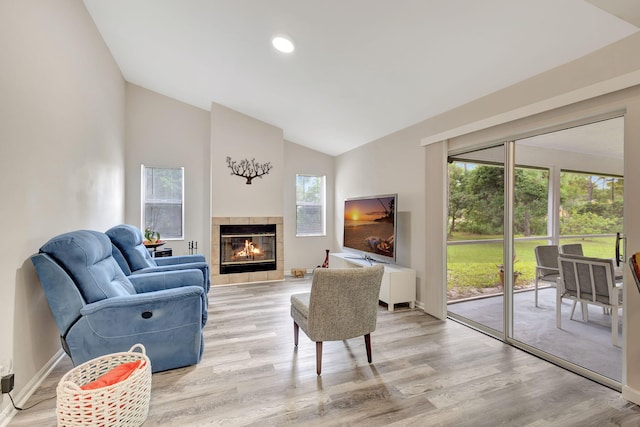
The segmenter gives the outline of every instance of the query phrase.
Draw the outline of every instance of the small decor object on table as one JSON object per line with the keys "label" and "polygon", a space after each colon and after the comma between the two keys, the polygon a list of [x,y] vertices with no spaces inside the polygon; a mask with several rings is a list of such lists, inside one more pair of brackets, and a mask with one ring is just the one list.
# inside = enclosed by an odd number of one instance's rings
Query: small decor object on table
{"label": "small decor object on table", "polygon": [[166,244],[167,243],[160,240],[160,233],[151,229],[152,228],[146,227],[144,234],[144,239],[143,244],[146,248],[150,250],[152,256],[155,257],[157,253],[157,248]]}
{"label": "small decor object on table", "polygon": [[154,244],[158,242],[160,242],[160,233],[151,229],[152,228],[148,227],[146,228],[145,229],[144,236],[145,240],[144,245],[150,244]]}
{"label": "small decor object on table", "polygon": [[330,250],[328,249],[326,249],[326,256],[324,261],[322,265],[317,267],[321,268],[329,268],[329,256]]}

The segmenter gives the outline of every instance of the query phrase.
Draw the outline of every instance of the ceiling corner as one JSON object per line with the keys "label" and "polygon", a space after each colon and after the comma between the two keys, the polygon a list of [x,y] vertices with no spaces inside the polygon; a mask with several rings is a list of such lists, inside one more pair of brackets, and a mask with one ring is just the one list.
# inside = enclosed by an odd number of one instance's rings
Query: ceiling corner
{"label": "ceiling corner", "polygon": [[587,2],[639,28],[640,28],[640,3],[636,0],[584,0]]}

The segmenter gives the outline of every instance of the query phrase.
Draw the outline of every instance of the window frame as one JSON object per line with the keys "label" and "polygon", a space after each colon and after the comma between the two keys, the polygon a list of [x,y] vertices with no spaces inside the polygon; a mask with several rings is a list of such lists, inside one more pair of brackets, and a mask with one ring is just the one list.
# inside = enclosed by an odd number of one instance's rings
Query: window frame
{"label": "window frame", "polygon": [[[296,237],[321,237],[326,236],[326,212],[327,208],[326,197],[326,175],[321,175],[302,173],[297,173],[295,183],[295,192],[296,224]],[[315,206],[320,207],[322,217],[320,222],[321,230],[317,232],[305,233],[300,231],[298,219],[299,219],[299,211],[301,207],[305,207],[307,206]],[[320,202],[318,203],[309,202],[298,199],[299,190],[298,183],[299,177],[321,179],[320,188]]]}
{"label": "window frame", "polygon": [[169,236],[167,232],[163,233],[163,229],[158,229],[154,227],[154,231],[158,231],[162,240],[165,241],[173,240],[171,241],[184,240],[185,232],[185,167],[167,167],[149,166],[141,163],[141,229],[144,230],[147,228],[145,214],[148,202],[146,199],[146,186],[147,180],[146,175],[146,171],[150,169],[155,170],[181,170],[181,187],[180,194],[181,192],[180,211],[180,226],[181,236]]}

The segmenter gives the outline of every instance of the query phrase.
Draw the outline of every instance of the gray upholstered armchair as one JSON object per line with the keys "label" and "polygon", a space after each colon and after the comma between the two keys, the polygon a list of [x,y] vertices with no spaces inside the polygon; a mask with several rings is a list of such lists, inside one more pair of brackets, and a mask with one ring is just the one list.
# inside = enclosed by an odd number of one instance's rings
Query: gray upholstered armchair
{"label": "gray upholstered armchair", "polygon": [[380,287],[384,270],[382,264],[371,267],[344,269],[327,269],[319,268],[315,270],[310,293],[291,295],[291,315],[294,321],[294,343],[297,348],[299,329],[302,329],[311,340],[316,342],[316,362],[317,374],[321,375],[322,355],[322,341],[331,341],[344,340],[364,335],[368,362],[372,361],[370,334],[376,329],[377,315]]}
{"label": "gray upholstered armchair", "polygon": [[203,349],[203,337],[202,330],[207,320],[206,303],[202,273],[196,269],[125,276],[112,255],[112,245],[106,234],[95,231],[81,230],[63,234],[53,238],[41,247],[39,253],[31,257],[61,336],[62,347],[76,365],[106,354],[126,351],[137,343],[144,344],[154,372],[195,364],[200,360]]}
{"label": "gray upholstered armchair", "polygon": [[156,258],[151,257],[148,250],[143,243],[143,236],[140,229],[131,225],[126,224],[122,224],[113,227],[106,231],[106,235],[110,238],[113,245],[113,255],[123,271],[127,275],[154,272],[187,269],[198,269],[202,271],[206,286],[205,291],[209,291],[210,284],[209,267],[203,255],[193,255],[175,256]]}

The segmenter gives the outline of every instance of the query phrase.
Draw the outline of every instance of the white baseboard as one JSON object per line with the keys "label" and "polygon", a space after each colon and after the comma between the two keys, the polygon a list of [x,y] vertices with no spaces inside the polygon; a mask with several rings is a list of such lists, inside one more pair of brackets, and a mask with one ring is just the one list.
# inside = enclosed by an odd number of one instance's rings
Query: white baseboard
{"label": "white baseboard", "polygon": [[[37,389],[44,380],[56,366],[65,354],[61,348],[37,373],[14,398],[17,407],[21,407],[26,403],[31,396]],[[10,403],[11,402],[7,399],[9,403],[0,414],[0,427],[6,427],[13,418],[17,412]]]}
{"label": "white baseboard", "polygon": [[624,385],[622,389],[622,398],[633,403],[637,405],[640,405],[640,391],[632,388],[626,385]]}

